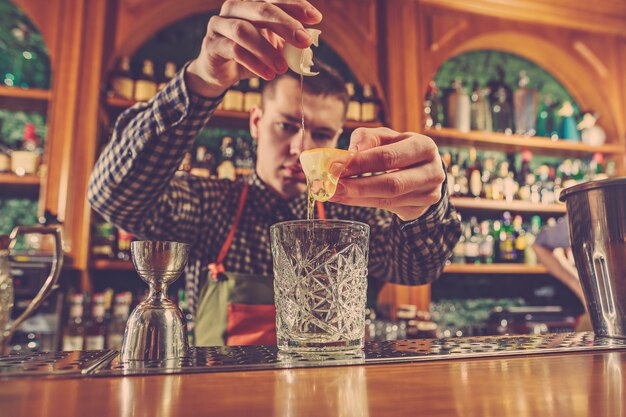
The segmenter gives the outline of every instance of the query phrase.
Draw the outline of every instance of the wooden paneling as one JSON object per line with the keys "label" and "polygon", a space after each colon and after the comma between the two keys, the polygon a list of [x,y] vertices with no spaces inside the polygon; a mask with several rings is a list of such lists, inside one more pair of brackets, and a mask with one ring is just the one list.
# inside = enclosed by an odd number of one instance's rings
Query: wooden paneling
{"label": "wooden paneling", "polygon": [[620,34],[626,34],[626,27],[623,22],[626,18],[626,2],[621,0],[601,1],[571,0],[474,0],[470,1],[464,0],[418,0],[425,5],[436,5],[469,13],[473,13],[527,23],[539,23],[599,33]]}
{"label": "wooden paneling", "polygon": [[[623,75],[626,74],[626,36],[620,38],[618,42],[618,46],[619,53],[617,57],[619,61],[618,66],[618,72],[621,76],[618,77],[619,83],[619,87],[616,92],[620,98],[619,105],[619,112],[621,119],[621,127],[620,136],[624,138],[622,143],[626,148],[626,76]],[[622,175],[626,175],[626,151],[621,160],[621,171]]]}
{"label": "wooden paneling", "polygon": [[[99,134],[98,115],[100,100],[99,94],[103,78],[103,59],[105,48],[107,32],[107,23],[106,19],[108,2],[85,0],[84,28],[82,37],[84,40],[83,51],[77,63],[82,68],[89,67],[90,71],[84,71],[80,73],[76,98],[78,106],[75,122],[75,138],[71,162],[72,169],[69,194],[73,200],[83,203],[72,205],[69,210],[72,228],[71,233],[71,240],[76,243],[73,248],[73,256],[74,264],[78,269],[85,271],[88,265],[90,234],[91,211],[90,207],[86,202],[86,193],[89,176],[95,162]],[[84,286],[88,286],[86,274],[84,278]],[[81,138],[90,138],[82,141]]]}
{"label": "wooden paneling", "polygon": [[4,416],[161,416],[165,417],[200,416],[282,417],[301,416],[343,416],[366,417],[392,416],[467,417],[577,417],[582,416],[605,417],[622,417],[626,408],[626,351],[538,355],[502,358],[444,360],[424,363],[329,367],[279,370],[175,375],[50,380],[26,378],[0,382],[0,397]]}
{"label": "wooden paneling", "polygon": [[422,78],[421,69],[418,64],[423,58],[417,43],[418,39],[413,16],[418,13],[417,3],[412,1],[398,0],[388,0],[380,11],[381,15],[381,40],[380,44],[381,52],[380,59],[385,68],[385,84],[387,103],[390,115],[389,119],[390,125],[394,130],[405,131],[409,129],[407,121],[414,118],[414,112],[421,112],[422,104],[421,96],[415,93],[419,88],[419,83]]}

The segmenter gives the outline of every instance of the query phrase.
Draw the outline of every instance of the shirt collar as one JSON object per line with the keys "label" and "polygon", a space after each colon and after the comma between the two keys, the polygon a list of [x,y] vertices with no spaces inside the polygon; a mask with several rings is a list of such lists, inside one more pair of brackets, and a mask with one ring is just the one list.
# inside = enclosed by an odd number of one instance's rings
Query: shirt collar
{"label": "shirt collar", "polygon": [[300,195],[287,200],[283,199],[272,190],[258,176],[255,171],[249,178],[250,189],[253,191],[251,201],[254,201],[255,206],[261,209],[271,212],[279,210],[286,214],[291,218],[296,219],[303,219],[306,214],[306,192]]}

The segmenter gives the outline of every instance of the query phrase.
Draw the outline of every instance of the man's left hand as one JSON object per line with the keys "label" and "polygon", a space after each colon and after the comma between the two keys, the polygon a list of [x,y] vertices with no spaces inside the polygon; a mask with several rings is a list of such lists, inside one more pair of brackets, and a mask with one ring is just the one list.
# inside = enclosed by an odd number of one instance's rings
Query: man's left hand
{"label": "man's left hand", "polygon": [[[446,176],[436,144],[431,138],[414,133],[400,133],[387,128],[359,128],[352,133],[349,150],[357,152],[340,180],[335,194],[331,201],[347,205],[380,208],[394,213],[403,221],[415,220],[427,211],[430,206],[437,203],[441,197],[442,184]],[[368,173],[381,173],[376,175],[354,178],[347,178]]]}

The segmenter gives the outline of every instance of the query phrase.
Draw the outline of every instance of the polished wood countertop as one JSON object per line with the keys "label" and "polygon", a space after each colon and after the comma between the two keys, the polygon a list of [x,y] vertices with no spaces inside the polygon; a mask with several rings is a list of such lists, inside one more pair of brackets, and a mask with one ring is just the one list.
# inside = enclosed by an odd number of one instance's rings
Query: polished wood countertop
{"label": "polished wood countertop", "polygon": [[403,416],[530,417],[563,416],[626,417],[626,351],[612,351],[538,355],[517,357],[464,360],[447,360],[406,364],[351,366],[284,370],[154,376],[42,380],[36,379],[19,379],[0,382],[0,415],[9,417],[28,416],[147,416],[162,417],[185,416],[281,416]]}

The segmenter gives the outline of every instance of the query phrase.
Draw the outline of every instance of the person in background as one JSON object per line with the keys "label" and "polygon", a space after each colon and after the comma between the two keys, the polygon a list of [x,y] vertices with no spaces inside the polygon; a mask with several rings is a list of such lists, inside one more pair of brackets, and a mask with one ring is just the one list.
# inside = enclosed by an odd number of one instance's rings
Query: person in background
{"label": "person in background", "polygon": [[[533,247],[539,262],[547,268],[548,272],[561,282],[573,292],[586,309],[586,304],[583,291],[576,268],[572,260],[570,245],[568,221],[567,216],[559,219],[555,225],[544,227],[536,238]],[[578,323],[576,331],[587,331],[591,330],[591,326],[588,312],[585,311]]]}
{"label": "person in background", "polygon": [[[190,308],[196,317],[196,340],[199,345],[217,344],[227,328],[226,344],[275,344],[272,289],[265,291],[265,310],[256,299],[228,318],[210,307],[216,303],[211,283],[221,279],[246,280],[253,283],[272,282],[272,259],[267,229],[276,222],[306,218],[306,183],[298,157],[306,149],[336,147],[346,115],[348,96],[343,79],[333,70],[322,65],[319,76],[305,78],[301,97],[299,76],[287,72],[288,65],[280,52],[285,41],[303,49],[313,42],[302,24],[318,24],[323,16],[306,0],[294,0],[287,2],[225,1],[218,16],[211,17],[199,56],[185,66],[151,101],[134,105],[118,117],[111,140],[97,162],[89,182],[88,199],[93,208],[113,224],[143,239],[180,241],[192,245],[185,277]],[[429,283],[438,278],[460,235],[459,219],[448,199],[444,168],[435,143],[428,137],[409,132],[402,133],[386,128],[356,129],[350,137],[350,149],[357,152],[329,205],[325,204],[325,218],[358,220],[371,226],[368,274],[379,281],[413,285]],[[228,89],[240,80],[256,75],[268,81],[262,93],[262,106],[253,108],[250,114],[250,131],[257,144],[256,173],[250,178],[233,181],[174,175],[185,154],[193,149],[195,137],[211,117]],[[302,105],[307,126],[304,134],[301,130]],[[363,177],[359,175],[374,172],[383,174]],[[261,297],[261,289],[253,295]]]}

